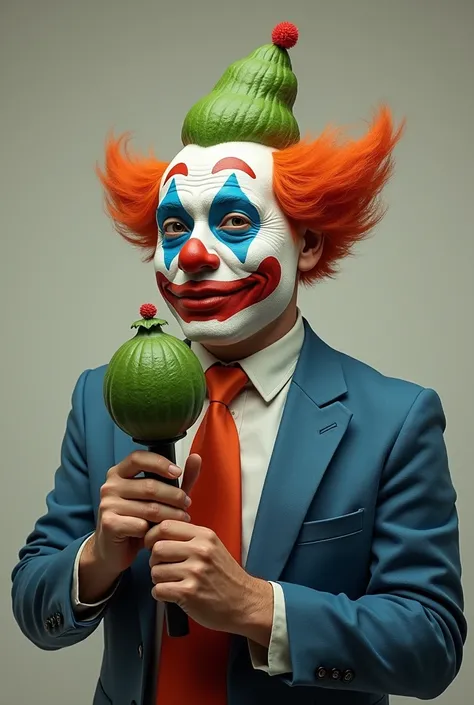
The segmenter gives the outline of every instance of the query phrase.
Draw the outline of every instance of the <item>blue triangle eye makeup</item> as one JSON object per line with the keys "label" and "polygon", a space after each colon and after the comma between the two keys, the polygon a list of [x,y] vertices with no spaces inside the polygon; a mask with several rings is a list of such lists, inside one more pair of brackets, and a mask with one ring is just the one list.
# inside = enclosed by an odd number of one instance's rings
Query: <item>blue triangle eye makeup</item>
{"label": "blue triangle eye makeup", "polygon": [[[260,230],[261,226],[261,220],[257,209],[240,187],[236,174],[232,174],[227,180],[215,197],[210,207],[208,225],[210,230],[217,239],[228,247],[241,263],[245,262],[250,246]],[[156,216],[157,224],[162,235],[162,244],[165,267],[169,270],[173,261],[179,254],[181,249],[192,236],[195,226],[195,222],[184,207],[179,196],[175,179],[173,179],[166,195],[161,202],[157,210]],[[177,218],[185,224],[187,231],[177,237],[167,237],[164,232],[164,223],[169,218]],[[238,230],[222,227],[223,221],[231,214],[236,216],[241,215],[250,221],[248,228]]]}
{"label": "blue triangle eye makeup", "polygon": [[[240,262],[245,263],[249,248],[259,231],[261,226],[260,216],[256,208],[241,188],[235,174],[232,174],[215,197],[209,212],[209,226],[216,238],[230,248]],[[233,231],[220,227],[223,220],[230,213],[247,217],[252,222],[247,230],[239,231]]]}
{"label": "blue triangle eye makeup", "polygon": [[[174,258],[179,255],[180,250],[190,237],[194,228],[194,221],[181,203],[178,193],[175,179],[173,179],[166,195],[161,202],[157,210],[156,217],[158,228],[163,235],[162,240],[162,244],[165,266],[169,270]],[[178,237],[168,238],[164,235],[164,223],[169,218],[176,218],[181,220],[186,226],[188,230]]]}

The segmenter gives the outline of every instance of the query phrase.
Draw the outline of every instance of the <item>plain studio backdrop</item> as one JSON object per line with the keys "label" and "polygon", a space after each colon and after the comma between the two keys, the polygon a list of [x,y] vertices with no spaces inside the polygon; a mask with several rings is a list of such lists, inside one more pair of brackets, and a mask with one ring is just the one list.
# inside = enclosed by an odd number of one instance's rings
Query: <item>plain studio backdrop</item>
{"label": "plain studio backdrop", "polygon": [[[286,19],[300,26],[300,43],[290,52],[300,88],[295,110],[303,133],[318,134],[328,122],[347,125],[359,135],[378,104],[386,101],[397,119],[407,117],[407,131],[396,151],[396,172],[385,193],[388,213],[373,235],[345,262],[337,279],[301,292],[300,308],[324,340],[386,372],[435,388],[442,398],[448,422],[446,434],[452,474],[458,493],[467,617],[474,617],[473,422],[473,375],[474,233],[473,126],[474,0],[240,0],[237,4],[218,0],[171,2],[156,0],[1,0],[0,32],[1,184],[1,371],[0,691],[0,705],[89,705],[100,665],[102,636],[100,628],[88,641],[59,652],[41,652],[24,638],[11,617],[10,576],[19,549],[37,517],[45,511],[45,495],[52,486],[72,390],[81,370],[106,363],[119,345],[132,335],[130,328],[142,301],[157,301],[176,335],[180,331],[158,298],[151,265],[143,265],[140,254],[120,240],[104,213],[101,190],[93,168],[101,161],[107,132],[133,131],[135,147],[146,152],[152,146],[160,159],[171,159],[180,148],[180,129],[187,110],[212,87],[227,66],[269,40],[274,24]],[[467,644],[462,671],[453,685],[436,701],[441,705],[470,705],[474,691],[474,650]]]}

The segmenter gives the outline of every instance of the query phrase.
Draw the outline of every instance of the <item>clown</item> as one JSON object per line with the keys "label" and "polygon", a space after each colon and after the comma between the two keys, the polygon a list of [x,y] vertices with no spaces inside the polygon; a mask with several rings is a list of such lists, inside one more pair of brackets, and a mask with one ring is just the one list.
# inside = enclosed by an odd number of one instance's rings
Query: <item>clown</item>
{"label": "clown", "polygon": [[392,170],[392,151],[402,131],[394,129],[388,108],[381,109],[363,139],[339,141],[337,132],[328,128],[316,141],[303,141],[292,110],[297,94],[297,83],[287,49],[295,45],[299,34],[295,26],[285,22],[274,29],[272,42],[230,66],[211,92],[192,107],[183,124],[182,137],[184,147],[169,164],[121,151],[126,138],[111,139],[107,145],[105,171],[99,173],[107,193],[108,209],[120,234],[148,252],[154,263],[158,288],[188,339],[210,346],[232,345],[247,340],[276,323],[295,304],[298,283],[309,283],[334,274],[339,260],[348,254],[354,244],[367,234],[381,217],[378,197]]}
{"label": "clown", "polygon": [[[445,421],[440,399],[433,390],[386,376],[323,342],[297,309],[298,287],[335,275],[340,262],[383,216],[379,196],[392,171],[392,152],[401,135],[386,107],[380,108],[364,137],[351,141],[330,127],[314,140],[303,140],[293,113],[297,85],[288,52],[299,36],[295,26],[285,23],[274,29],[272,41],[228,68],[211,92],[190,109],[182,128],[182,148],[169,163],[132,153],[124,136],[107,141],[104,169],[99,171],[109,213],[119,233],[153,262],[158,289],[181,327],[205,374],[207,393],[201,417],[176,444],[176,463],[140,448],[114,424],[103,400],[106,365],[83,373],[77,384],[53,493],[14,570],[14,612],[23,631],[35,644],[52,651],[84,640],[104,620],[104,656],[93,705],[388,705],[388,693],[429,700],[442,693],[458,673],[466,637],[456,507],[443,436]],[[174,638],[155,617],[165,603],[177,605],[189,616],[189,633]]]}

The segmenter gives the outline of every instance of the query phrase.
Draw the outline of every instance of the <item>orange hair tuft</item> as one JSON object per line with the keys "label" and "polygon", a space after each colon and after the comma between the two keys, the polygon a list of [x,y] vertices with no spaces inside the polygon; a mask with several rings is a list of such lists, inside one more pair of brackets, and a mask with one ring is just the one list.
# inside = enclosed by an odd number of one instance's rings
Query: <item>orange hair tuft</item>
{"label": "orange hair tuft", "polygon": [[117,138],[109,137],[106,144],[104,171],[97,167],[97,173],[105,191],[106,210],[113,221],[117,231],[128,242],[148,251],[147,260],[151,260],[157,243],[158,233],[156,221],[156,210],[158,203],[158,195],[162,177],[168,166],[168,163],[158,161],[153,155],[146,157],[132,152],[128,147],[129,136],[127,133]]}
{"label": "orange hair tuft", "polygon": [[375,117],[366,135],[357,140],[346,139],[343,143],[338,142],[339,131],[328,127],[319,138],[312,142],[301,141],[297,144],[273,154],[274,164],[273,184],[275,195],[282,209],[296,230],[299,225],[324,236],[324,246],[322,256],[314,270],[300,274],[300,281],[307,284],[324,277],[332,277],[336,273],[338,261],[349,254],[353,245],[365,237],[380,220],[386,211],[380,206],[379,195],[391,175],[393,167],[392,152],[403,131],[403,125],[395,132],[390,110],[383,106]]}

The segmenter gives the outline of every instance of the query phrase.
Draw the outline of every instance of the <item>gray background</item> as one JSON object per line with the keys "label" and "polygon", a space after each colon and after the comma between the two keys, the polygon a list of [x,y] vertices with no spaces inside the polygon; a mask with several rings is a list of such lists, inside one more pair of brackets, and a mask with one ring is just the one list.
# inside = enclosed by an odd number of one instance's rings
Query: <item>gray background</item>
{"label": "gray background", "polygon": [[[473,616],[473,495],[472,326],[474,242],[473,233],[473,143],[474,3],[470,0],[325,0],[241,0],[232,4],[219,0],[164,2],[157,0],[1,0],[0,74],[1,340],[1,432],[0,631],[0,704],[86,705],[90,703],[101,654],[101,632],[74,648],[53,653],[41,652],[26,641],[13,622],[10,606],[10,572],[25,536],[44,507],[44,496],[52,484],[72,388],[82,369],[104,363],[130,334],[129,326],[143,300],[157,300],[152,269],[114,233],[103,212],[102,195],[94,173],[108,130],[133,130],[138,149],[154,147],[159,157],[170,160],[180,147],[180,126],[188,108],[211,88],[227,65],[266,42],[275,23],[290,19],[301,27],[300,43],[291,53],[300,88],[296,111],[303,132],[317,133],[329,122],[355,124],[360,131],[379,101],[388,101],[398,118],[407,115],[408,130],[397,151],[397,171],[385,194],[390,209],[377,231],[343,267],[338,279],[301,292],[300,308],[324,339],[386,372],[432,386],[441,394],[448,420],[447,439],[453,476],[459,495],[467,616]],[[469,643],[460,677],[437,702],[446,705],[469,705],[474,691],[474,655]]]}

